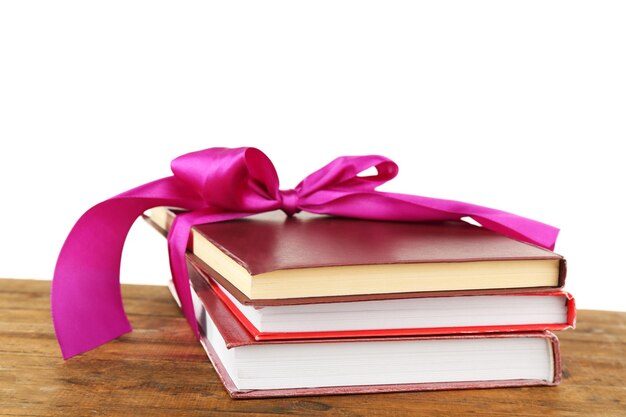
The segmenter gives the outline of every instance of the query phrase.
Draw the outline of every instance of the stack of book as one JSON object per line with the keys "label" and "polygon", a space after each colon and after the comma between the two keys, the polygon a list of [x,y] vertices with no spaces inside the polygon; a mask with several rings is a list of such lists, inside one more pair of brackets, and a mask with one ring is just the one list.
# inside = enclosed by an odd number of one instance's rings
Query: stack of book
{"label": "stack of book", "polygon": [[[187,259],[196,315],[203,333],[201,342],[230,395],[235,398],[543,385],[556,385],[560,379],[560,357],[558,339],[548,330],[562,330],[575,325],[574,299],[562,289],[566,271],[564,258],[548,250],[523,243],[461,221],[422,223],[370,221],[301,213],[289,218],[281,212],[269,212],[238,220],[194,226]],[[152,209],[146,220],[166,234],[177,211],[166,208]]]}

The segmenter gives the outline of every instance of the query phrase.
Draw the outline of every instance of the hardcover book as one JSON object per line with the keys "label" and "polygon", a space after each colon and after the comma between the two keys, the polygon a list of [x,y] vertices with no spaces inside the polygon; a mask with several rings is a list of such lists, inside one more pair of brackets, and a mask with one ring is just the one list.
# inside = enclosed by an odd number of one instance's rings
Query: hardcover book
{"label": "hardcover book", "polygon": [[[301,213],[290,218],[278,210],[236,220],[193,226],[190,250],[249,300],[274,300],[299,298],[473,290],[532,290],[563,287],[565,278],[565,258],[551,251],[506,237],[483,228],[460,221],[434,222],[399,222],[363,220]],[[148,220],[166,234],[177,211],[165,208],[151,210]]]}

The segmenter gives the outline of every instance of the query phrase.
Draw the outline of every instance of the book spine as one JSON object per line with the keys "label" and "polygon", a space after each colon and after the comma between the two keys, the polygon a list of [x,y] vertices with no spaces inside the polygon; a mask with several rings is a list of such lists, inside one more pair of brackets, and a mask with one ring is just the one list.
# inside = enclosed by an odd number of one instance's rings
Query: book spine
{"label": "book spine", "polygon": [[567,272],[567,263],[565,258],[561,258],[559,266],[559,271],[558,284],[557,288],[563,288],[565,285],[566,276]]}

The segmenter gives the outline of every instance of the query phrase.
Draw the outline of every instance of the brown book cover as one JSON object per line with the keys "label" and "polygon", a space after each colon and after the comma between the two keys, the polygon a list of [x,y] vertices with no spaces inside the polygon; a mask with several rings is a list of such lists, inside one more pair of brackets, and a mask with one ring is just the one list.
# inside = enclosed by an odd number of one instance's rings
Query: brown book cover
{"label": "brown book cover", "polygon": [[195,230],[242,266],[253,276],[278,270],[351,265],[364,265],[459,262],[505,260],[529,260],[564,259],[553,252],[530,244],[518,241],[462,221],[428,222],[396,222],[363,220],[301,213],[292,217],[287,217],[279,210],[241,219],[194,226]]}
{"label": "brown book cover", "polygon": [[[212,275],[230,291],[243,303],[269,303],[271,299],[289,299],[362,296],[377,296],[382,293],[402,293],[443,291],[488,290],[561,288],[564,284],[566,272],[565,259],[552,251],[512,239],[480,227],[460,221],[432,222],[396,222],[364,220],[302,213],[289,218],[278,210],[235,220],[194,226],[191,250],[212,270]],[[442,272],[430,275],[423,288],[419,277],[422,270],[406,269],[426,266],[441,271],[461,272],[455,284],[434,277],[446,278],[452,276]],[[176,211],[169,210],[159,219],[155,216],[146,219],[154,226],[164,232],[168,229]],[[214,265],[207,258],[220,254],[237,268],[224,268],[225,261],[221,259]],[[273,289],[250,292],[257,284],[245,284],[246,279],[263,278],[253,281]],[[349,285],[356,280],[366,284],[352,293]],[[372,271],[385,280],[372,285]],[[347,283],[339,289],[333,288],[339,278]],[[395,275],[398,269],[380,269],[389,267],[401,267],[404,275]],[[524,272],[530,265],[544,269]],[[369,276],[370,284],[360,279],[365,275]],[[284,279],[296,277],[300,279],[289,283]],[[327,279],[316,281],[310,279],[315,276]],[[358,267],[357,271],[349,275],[352,267]],[[313,286],[307,290],[301,284]],[[483,278],[491,280],[481,284]]]}
{"label": "brown book cover", "polygon": [[[518,294],[531,293],[546,291],[546,289],[540,287],[505,289],[464,290],[442,291],[413,292],[393,293],[362,294],[333,296],[307,297],[283,299],[251,299],[248,297],[222,276],[192,253],[188,251],[186,255],[190,266],[193,266],[205,276],[215,280],[242,304],[253,306],[257,308],[268,306],[295,305],[325,303],[361,301],[369,301],[393,299],[451,296],[478,295],[485,295],[509,293],[513,291]],[[565,260],[563,260],[560,267],[565,268]],[[559,282],[559,288],[563,287],[563,282]],[[555,289],[549,288],[548,292]],[[564,277],[564,270],[561,275]]]}
{"label": "brown book cover", "polygon": [[[501,333],[469,335],[420,336],[404,337],[389,337],[384,339],[389,341],[449,339],[490,338],[543,338],[549,341],[552,347],[552,365],[553,376],[552,380],[524,380],[518,379],[502,380],[421,383],[351,386],[343,386],[308,388],[242,390],[237,388],[224,367],[215,349],[204,335],[201,341],[214,367],[225,387],[233,398],[250,398],[323,395],[416,391],[480,388],[509,387],[543,385],[557,385],[561,378],[561,369],[558,339],[551,332],[522,332],[520,333]],[[333,343],[337,339],[298,341],[257,341],[252,336],[221,301],[218,297],[212,297],[202,296],[202,304],[216,326],[228,349],[258,344],[313,343]],[[190,274],[194,289],[199,295],[207,291],[211,291],[209,286],[193,267],[189,265]],[[355,339],[341,339],[342,342],[351,341],[380,341],[380,338],[359,338]],[[175,296],[175,292],[171,284],[170,288]]]}

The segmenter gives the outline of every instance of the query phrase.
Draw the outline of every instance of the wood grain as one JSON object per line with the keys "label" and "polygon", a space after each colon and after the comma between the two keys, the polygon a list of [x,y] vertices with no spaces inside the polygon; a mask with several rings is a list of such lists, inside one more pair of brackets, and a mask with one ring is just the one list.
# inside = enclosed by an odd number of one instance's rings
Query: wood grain
{"label": "wood grain", "polygon": [[580,311],[577,330],[560,333],[565,378],[559,387],[543,387],[296,398],[252,400],[231,400],[217,378],[200,345],[196,342],[166,287],[150,286],[123,286],[126,310],[135,329],[128,335],[66,362],[61,359],[52,328],[49,309],[49,281],[0,280],[0,416],[99,416],[138,415],[161,416],[181,415],[196,416],[221,416],[242,415],[250,417],[279,415],[310,416],[461,416],[626,416],[626,313],[594,311]]}

